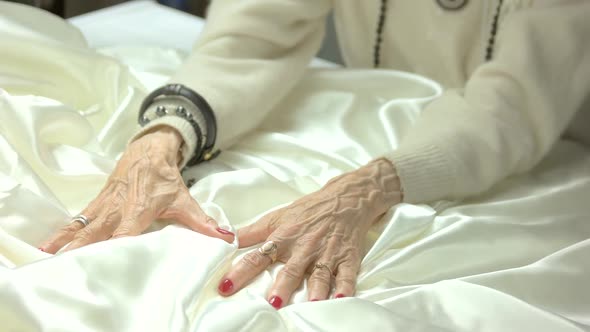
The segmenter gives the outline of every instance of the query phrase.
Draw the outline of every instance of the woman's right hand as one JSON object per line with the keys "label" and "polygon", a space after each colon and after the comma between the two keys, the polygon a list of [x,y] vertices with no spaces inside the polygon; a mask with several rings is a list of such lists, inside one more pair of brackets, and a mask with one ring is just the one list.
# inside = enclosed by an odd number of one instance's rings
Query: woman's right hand
{"label": "woman's right hand", "polygon": [[122,156],[101,192],[81,213],[91,222],[85,228],[81,222],[73,222],[57,231],[53,236],[41,245],[39,249],[49,253],[55,253],[68,243],[67,251],[107,239],[138,235],[145,231],[155,219],[172,219],[199,233],[219,238],[231,243],[234,238],[234,234],[218,227],[217,222],[205,214],[198,204],[190,194],[182,179],[178,165],[182,136],[172,127],[162,126],[132,142]]}

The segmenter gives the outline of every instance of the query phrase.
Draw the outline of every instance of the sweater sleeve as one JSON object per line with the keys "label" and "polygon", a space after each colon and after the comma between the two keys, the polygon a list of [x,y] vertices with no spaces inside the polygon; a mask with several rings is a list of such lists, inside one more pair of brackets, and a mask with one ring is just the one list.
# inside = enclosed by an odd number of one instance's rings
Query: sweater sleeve
{"label": "sweater sleeve", "polygon": [[565,129],[590,92],[590,44],[586,41],[590,33],[590,3],[586,0],[539,1],[534,7],[512,13],[501,22],[493,60],[480,66],[472,75],[464,89],[447,91],[427,106],[408,135],[404,137],[398,149],[387,156],[396,166],[404,192],[404,200],[408,202],[427,202],[440,199],[459,199],[485,191],[498,181],[510,175],[529,170],[543,158]]}
{"label": "sweater sleeve", "polygon": [[[192,53],[170,81],[186,85],[203,96],[211,106],[216,116],[218,129],[216,145],[222,148],[229,145],[242,135],[257,126],[271,109],[276,104],[288,93],[301,78],[311,60],[319,49],[324,34],[325,18],[332,7],[332,0],[214,0],[209,9],[204,30]],[[185,141],[183,149],[183,159],[187,160],[187,155],[196,144],[196,138],[186,126],[182,128],[168,119],[161,118],[152,123],[137,134],[134,139],[158,125],[169,125],[178,129]]]}

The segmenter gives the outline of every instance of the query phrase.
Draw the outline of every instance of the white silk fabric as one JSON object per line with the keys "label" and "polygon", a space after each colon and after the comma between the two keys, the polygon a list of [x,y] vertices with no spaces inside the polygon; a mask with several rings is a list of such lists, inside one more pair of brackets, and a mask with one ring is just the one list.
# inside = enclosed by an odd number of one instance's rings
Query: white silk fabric
{"label": "white silk fabric", "polygon": [[[502,181],[487,194],[461,202],[438,202],[432,205],[401,204],[392,208],[368,235],[355,297],[307,303],[305,284],[297,291],[287,306],[277,312],[266,302],[266,294],[282,264],[275,264],[233,297],[222,298],[215,292],[220,276],[248,250],[158,220],[145,235],[97,243],[71,252],[50,255],[37,250],[36,246],[96,196],[134,130],[138,104],[149,90],[163,83],[183,58],[172,50],[119,48],[97,52],[88,48],[79,31],[57,18],[20,6],[0,4],[0,331],[475,331],[590,331],[590,151],[573,142],[561,141],[534,171]],[[312,70],[292,94],[281,103],[260,127],[210,163],[191,169],[186,176],[199,179],[190,192],[211,216],[233,230],[255,221],[259,216],[319,188],[332,177],[355,168],[396,147],[418,117],[424,104],[442,92],[436,83],[414,75],[390,71]]]}

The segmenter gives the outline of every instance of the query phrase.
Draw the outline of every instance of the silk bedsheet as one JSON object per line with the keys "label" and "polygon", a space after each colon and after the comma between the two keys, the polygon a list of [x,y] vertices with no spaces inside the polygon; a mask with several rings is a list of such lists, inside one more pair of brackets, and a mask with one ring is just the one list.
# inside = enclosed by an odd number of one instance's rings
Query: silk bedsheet
{"label": "silk bedsheet", "polygon": [[[590,150],[574,142],[561,141],[533,171],[507,179],[482,196],[459,202],[439,202],[429,205],[401,204],[392,208],[368,235],[355,298],[306,303],[306,285],[299,289],[286,307],[276,312],[266,301],[266,293],[282,264],[275,264],[234,297],[222,298],[215,292],[218,280],[227,268],[249,250],[184,229],[167,221],[157,221],[150,230],[141,236],[97,243],[71,252],[50,255],[35,249],[38,244],[96,196],[134,130],[138,104],[149,90],[163,83],[181,62],[183,56],[174,50],[125,48],[91,50],[78,30],[55,17],[23,7],[0,2],[0,331],[487,331],[590,331]],[[352,170],[391,149],[395,149],[426,103],[441,93],[441,86],[425,78],[395,71],[330,70],[310,70],[301,84],[274,110],[259,128],[226,150],[214,161],[187,171],[184,176],[198,180],[190,192],[211,216],[233,230],[255,221],[259,216],[319,188],[333,176]]]}

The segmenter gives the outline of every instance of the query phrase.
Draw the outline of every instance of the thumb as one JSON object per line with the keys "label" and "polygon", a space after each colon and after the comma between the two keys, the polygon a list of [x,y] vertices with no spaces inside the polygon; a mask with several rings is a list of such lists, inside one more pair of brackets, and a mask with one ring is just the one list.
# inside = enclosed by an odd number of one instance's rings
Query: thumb
{"label": "thumb", "polygon": [[216,221],[205,213],[197,202],[186,189],[170,206],[167,210],[162,213],[162,218],[173,219],[195,231],[205,235],[221,239],[229,243],[233,243],[235,237],[234,233],[221,228]]}
{"label": "thumb", "polygon": [[266,240],[274,231],[275,225],[274,227],[275,221],[278,217],[280,212],[279,211],[275,211],[266,215],[253,224],[244,227],[238,230],[239,248],[248,247],[262,242]]}

